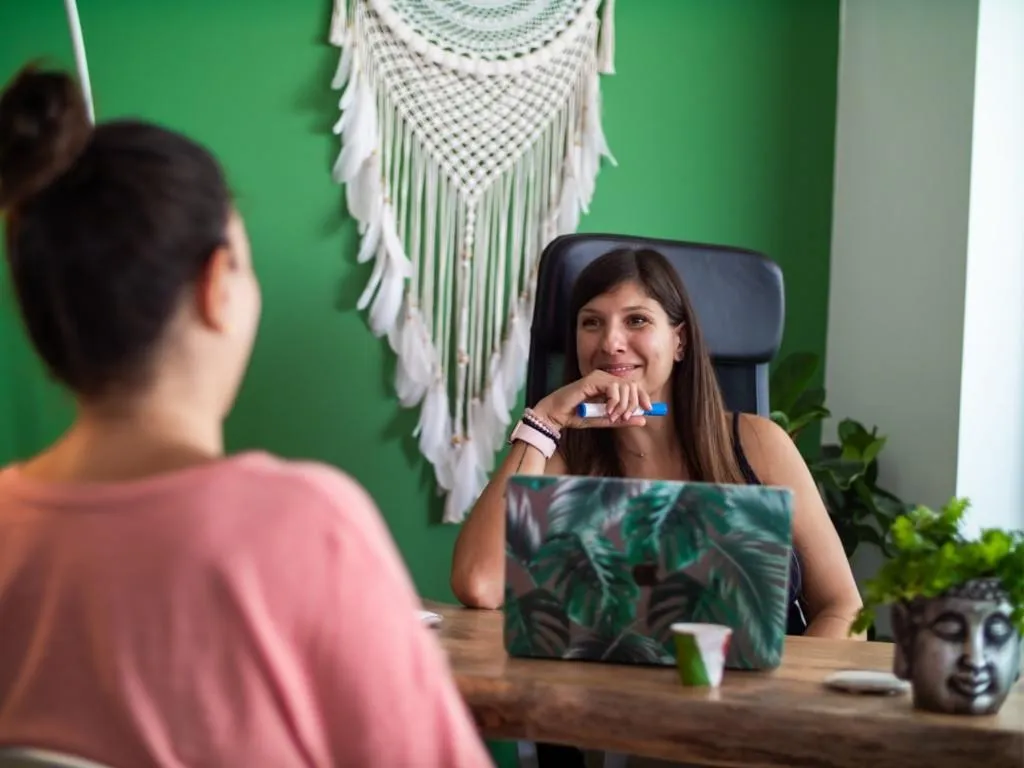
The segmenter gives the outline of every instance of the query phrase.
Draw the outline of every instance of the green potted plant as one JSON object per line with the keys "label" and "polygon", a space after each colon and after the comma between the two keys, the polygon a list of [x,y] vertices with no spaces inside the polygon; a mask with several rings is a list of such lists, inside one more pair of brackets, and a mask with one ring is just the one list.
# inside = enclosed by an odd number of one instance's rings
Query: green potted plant
{"label": "green potted plant", "polygon": [[878,485],[878,457],[886,443],[886,437],[873,428],[869,430],[853,419],[843,419],[838,425],[838,444],[817,445],[808,440],[807,430],[832,414],[825,405],[826,393],[824,388],[811,386],[820,365],[819,355],[799,351],[784,358],[773,371],[770,383],[770,400],[771,418],[789,433],[799,445],[843,545],[847,558],[851,558],[861,544],[872,544],[889,555],[889,546],[884,535],[894,519],[911,508],[894,494]]}
{"label": "green potted plant", "polygon": [[962,521],[970,502],[966,499],[954,499],[938,511],[921,506],[897,517],[891,525],[892,556],[866,585],[865,605],[851,626],[851,633],[863,632],[873,625],[876,608],[890,606],[895,642],[894,675],[911,682],[915,708],[952,714],[993,714],[999,710],[1020,674],[1021,637],[1024,632],[1024,532],[986,529],[973,539],[962,535]]}

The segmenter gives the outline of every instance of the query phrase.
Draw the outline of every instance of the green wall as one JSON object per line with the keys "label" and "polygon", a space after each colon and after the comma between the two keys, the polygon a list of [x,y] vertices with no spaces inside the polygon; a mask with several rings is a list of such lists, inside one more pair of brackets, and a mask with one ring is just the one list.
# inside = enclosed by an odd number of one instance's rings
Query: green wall
{"label": "green wall", "polygon": [[[447,571],[456,528],[439,524],[441,504],[410,438],[416,413],[400,410],[391,397],[392,359],[353,308],[370,268],[354,264],[355,230],[343,214],[343,193],[328,176],[338,148],[330,129],[336,118],[337,94],[327,90],[338,56],[326,42],[330,0],[177,0],[159,3],[131,0],[79,0],[99,119],[135,114],[184,130],[209,145],[225,163],[247,220],[264,292],[265,313],[251,369],[227,431],[231,448],[261,447],[290,456],[313,457],[344,468],[364,483],[380,505],[422,593],[448,599]],[[603,170],[594,204],[582,228],[731,244],[762,250],[780,262],[786,274],[788,315],[785,347],[824,352],[828,275],[839,0],[636,0],[617,3],[617,75],[604,80],[605,130],[620,167]],[[65,427],[70,410],[60,394],[45,382],[22,337],[4,274],[0,292],[0,462],[36,451]],[[0,0],[0,80],[5,81],[27,58],[46,55],[69,66],[72,62],[63,5],[59,0]]]}

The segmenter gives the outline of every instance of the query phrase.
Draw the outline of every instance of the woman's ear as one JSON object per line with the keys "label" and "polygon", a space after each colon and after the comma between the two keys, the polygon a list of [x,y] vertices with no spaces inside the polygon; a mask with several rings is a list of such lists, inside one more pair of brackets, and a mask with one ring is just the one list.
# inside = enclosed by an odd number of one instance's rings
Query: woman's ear
{"label": "woman's ear", "polygon": [[196,295],[198,315],[205,326],[211,330],[222,333],[229,329],[230,279],[235,269],[234,256],[229,247],[225,245],[217,248],[208,260],[196,283]]}
{"label": "woman's ear", "polygon": [[685,354],[686,341],[685,330],[685,323],[680,323],[674,330],[674,332],[676,347],[674,354],[674,358],[677,362],[682,360]]}

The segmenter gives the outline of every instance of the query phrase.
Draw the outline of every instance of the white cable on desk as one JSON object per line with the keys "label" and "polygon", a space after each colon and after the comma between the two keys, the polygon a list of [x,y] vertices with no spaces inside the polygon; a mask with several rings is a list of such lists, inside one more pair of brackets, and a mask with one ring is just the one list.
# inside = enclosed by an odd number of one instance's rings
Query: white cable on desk
{"label": "white cable on desk", "polygon": [[89,74],[83,37],[76,0],[65,0],[65,6],[78,73],[80,83],[90,123],[95,123],[95,118]]}

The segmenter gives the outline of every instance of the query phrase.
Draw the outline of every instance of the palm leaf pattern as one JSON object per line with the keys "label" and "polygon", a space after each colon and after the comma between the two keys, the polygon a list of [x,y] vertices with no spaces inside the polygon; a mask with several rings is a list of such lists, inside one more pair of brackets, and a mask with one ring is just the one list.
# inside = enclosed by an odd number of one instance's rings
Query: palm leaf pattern
{"label": "palm leaf pattern", "polygon": [[[737,609],[728,588],[716,574],[712,574],[707,584],[700,582],[683,570],[668,576],[653,589],[648,601],[647,625],[652,635],[668,650],[672,651],[673,639],[670,627],[673,622],[684,620],[720,624],[737,629],[745,619]],[[748,666],[749,660],[736,652],[740,666]],[[734,653],[731,645],[729,653]]]}
{"label": "palm leaf pattern", "polygon": [[660,559],[660,542],[664,530],[672,525],[670,521],[680,491],[678,487],[663,485],[636,496],[629,501],[627,511],[622,522],[622,535],[626,543],[627,560],[632,564],[656,562]]}
{"label": "palm leaf pattern", "polygon": [[507,638],[507,646],[510,654],[525,656],[562,656],[570,640],[570,624],[559,598],[544,588],[536,588],[518,598],[510,588],[506,587],[505,608],[505,631]]}
{"label": "palm leaf pattern", "polygon": [[511,489],[507,496],[506,531],[506,553],[526,569],[530,569],[541,544],[541,536],[540,529],[531,509],[530,495],[518,489]]}
{"label": "palm leaf pattern", "polygon": [[[707,555],[710,567],[721,580],[725,590],[724,595],[730,598],[743,618],[743,630],[730,646],[739,657],[757,657],[774,664],[779,660],[781,652],[780,640],[785,631],[790,561],[780,540],[772,541],[767,538],[767,529],[754,522],[747,508],[732,505],[728,514],[732,533],[712,541]],[[753,538],[749,532],[759,532],[759,538]],[[787,528],[784,535],[789,539],[789,532]]]}
{"label": "palm leaf pattern", "polygon": [[571,659],[599,660],[615,663],[648,664],[673,664],[673,655],[654,639],[630,630],[626,630],[616,634],[598,631],[588,633],[575,640],[562,658]]}
{"label": "palm leaf pattern", "polygon": [[[651,481],[640,485],[603,478],[516,478],[509,495],[507,557],[528,569],[536,586],[517,598],[510,590],[506,598],[506,628],[510,652],[637,663],[671,663],[674,651],[670,628],[675,621],[702,621],[727,625],[735,629],[726,665],[736,669],[776,665],[780,659],[788,597],[791,500],[787,494],[773,488]],[[664,575],[647,597],[646,615],[638,621],[636,613],[640,592],[631,567],[654,564]],[[531,494],[547,506],[546,531],[531,510]]]}
{"label": "palm leaf pattern", "polygon": [[[771,493],[765,493],[762,486],[739,486],[729,489],[726,506],[723,510],[729,530],[738,533],[744,533],[758,540],[770,542],[783,546],[789,546],[792,542],[791,524],[792,492],[787,489],[776,489]],[[752,508],[757,510],[756,519],[751,513]]]}
{"label": "palm leaf pattern", "polygon": [[[738,668],[752,667],[757,661],[775,663],[778,658],[788,592],[789,561],[786,549],[790,536],[783,500],[778,511],[764,504],[766,498],[781,498],[781,494],[767,494],[755,487],[726,488],[696,485],[683,488],[669,513],[661,513],[666,522],[675,516],[675,526],[662,525],[658,545],[666,569],[673,572],[652,590],[648,605],[647,626],[666,647],[671,641],[669,625],[685,616],[688,620],[718,623],[732,627],[735,632],[727,663]],[[699,563],[706,576],[700,580],[684,569]],[[756,493],[757,504],[750,504],[749,491]],[[758,509],[756,520],[749,510]],[[642,525],[637,531],[647,533]]]}
{"label": "palm leaf pattern", "polygon": [[697,488],[685,486],[673,486],[665,484],[653,488],[647,492],[631,499],[622,526],[622,533],[626,542],[628,559],[632,564],[658,562],[667,571],[676,571],[687,567],[697,561],[707,545],[708,535],[705,525],[708,520],[718,533],[724,533],[724,513],[728,503],[721,490],[713,486]]}
{"label": "palm leaf pattern", "polygon": [[599,621],[608,622],[617,627],[628,625],[635,618],[635,601],[639,594],[639,588],[633,580],[625,555],[617,550],[611,542],[599,532],[584,529],[576,532],[550,535],[542,545],[536,557],[537,581],[551,586],[553,591],[560,595],[570,620],[586,627],[595,627]]}
{"label": "palm leaf pattern", "polygon": [[641,492],[632,484],[610,482],[603,478],[583,477],[574,477],[563,480],[554,493],[548,510],[550,535],[557,535],[589,529],[606,531],[620,522],[632,495]]}

